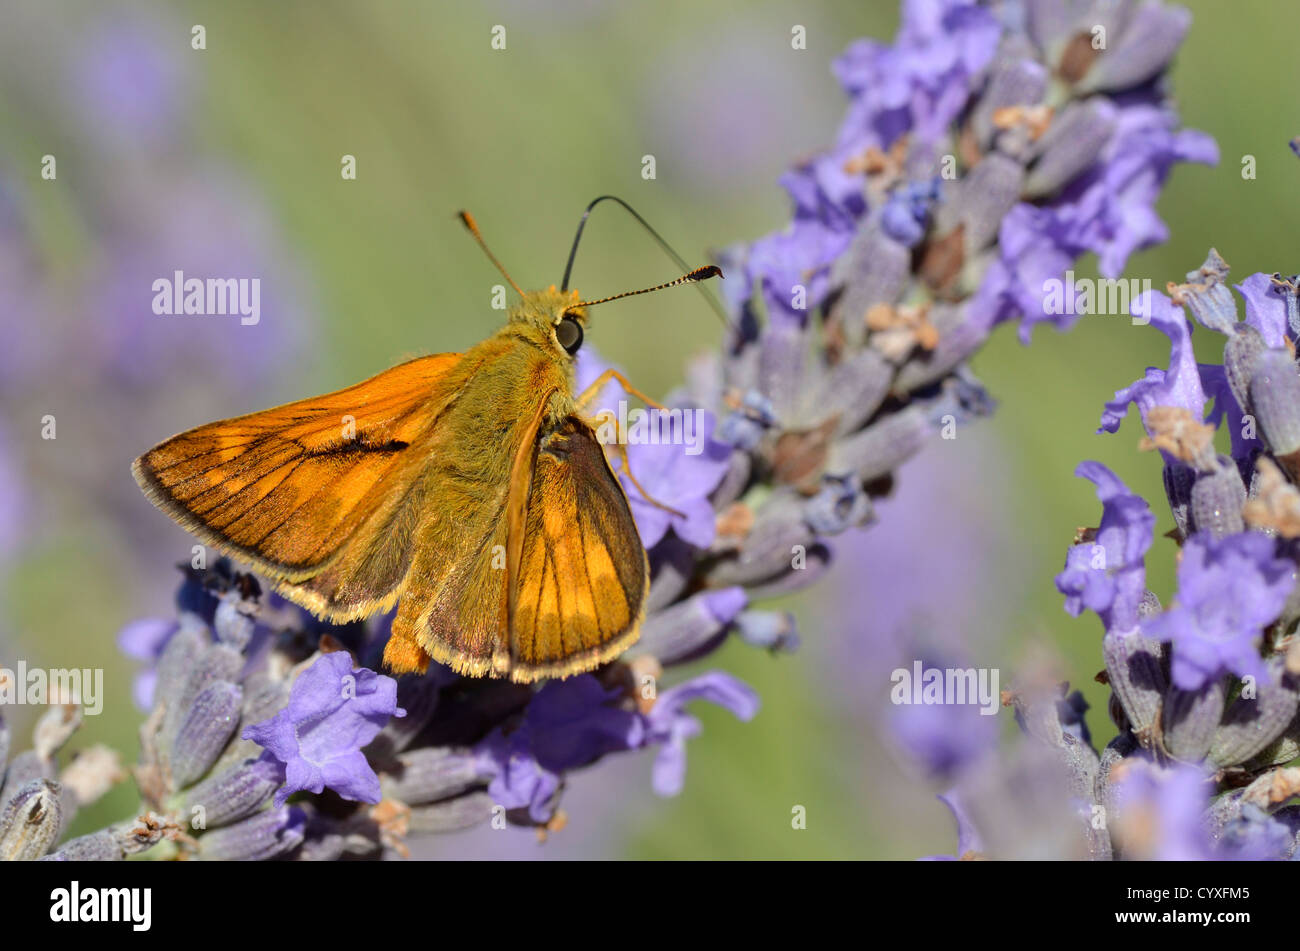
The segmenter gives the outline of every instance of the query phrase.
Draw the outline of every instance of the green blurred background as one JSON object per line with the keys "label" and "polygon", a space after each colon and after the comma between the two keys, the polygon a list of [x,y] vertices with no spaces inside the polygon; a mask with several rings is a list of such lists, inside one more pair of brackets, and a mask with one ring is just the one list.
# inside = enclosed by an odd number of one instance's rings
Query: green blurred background
{"label": "green blurred background", "polygon": [[[71,359],[29,399],[6,406],[11,442],[36,442],[41,399],[60,407],[60,449],[74,461],[48,469],[39,452],[18,453],[34,519],[21,551],[2,565],[0,648],[33,664],[103,666],[110,686],[105,714],[89,723],[74,745],[108,741],[135,757],[138,716],[128,700],[133,665],[117,654],[113,636],[129,618],[168,613],[173,562],[188,557],[188,540],[133,494],[127,465],[148,443],[200,422],[351,383],[414,353],[466,349],[501,320],[488,301],[498,277],[452,217],[456,208],[471,208],[495,252],[526,287],[558,282],[578,214],[590,198],[609,191],[630,201],[694,264],[712,250],[783,226],[789,207],[775,179],[786,166],[832,139],[844,104],[829,63],[857,36],[892,37],[899,16],[893,0],[853,3],[524,2],[471,4],[402,2],[6,3],[7,63],[0,72],[0,172],[21,183],[44,277],[55,288],[93,274],[98,255],[89,211],[133,167],[237,177],[256,198],[296,276],[303,320],[289,354],[247,386],[215,378],[172,408],[145,384],[123,391],[120,413],[151,412],[153,432],[78,450],[78,413],[103,399]],[[836,599],[870,563],[873,532],[867,532],[829,580],[793,602],[804,640],[800,653],[775,658],[733,643],[705,663],[735,672],[760,692],[764,709],[750,724],[703,708],[704,734],[690,743],[688,783],[679,798],[661,801],[649,790],[649,759],[631,756],[574,779],[569,828],[540,849],[522,832],[509,854],[652,857],[914,857],[955,847],[951,817],[883,746],[848,677],[829,682],[863,617]],[[1071,476],[1080,459],[1099,458],[1155,503],[1159,533],[1171,528],[1156,458],[1136,452],[1137,427],[1094,436],[1102,402],[1168,355],[1159,332],[1105,317],[1083,319],[1069,335],[1041,329],[1027,348],[1002,327],[974,367],[1001,404],[994,418],[927,450],[946,490],[933,504],[957,520],[966,506],[987,506],[997,524],[977,567],[997,595],[996,611],[973,607],[964,624],[1004,673],[1047,655],[1093,704],[1089,722],[1102,742],[1109,739],[1096,618],[1069,619],[1052,582],[1077,525],[1095,524],[1100,512],[1090,485]],[[1164,288],[1218,247],[1240,280],[1256,270],[1300,270],[1294,247],[1300,163],[1286,145],[1299,128],[1294,40],[1270,0],[1202,1],[1171,78],[1185,124],[1213,134],[1223,154],[1218,168],[1177,167],[1159,206],[1172,240],[1132,258],[1126,274]],[[174,45],[184,135],[93,145],[45,106],[77,59],[124,21]],[[697,294],[676,292],[628,301],[599,313],[587,339],[651,394],[669,390],[689,357],[716,344],[720,328]],[[583,293],[603,295],[668,279],[675,271],[634,223],[605,207],[589,225],[573,281]],[[57,292],[45,325],[12,310],[0,314],[9,341],[95,321],[84,300],[60,306]],[[78,820],[79,830],[125,815],[135,803],[128,783]],[[1149,559],[1149,584],[1165,600],[1172,590],[1172,544],[1160,537]],[[123,518],[172,534],[144,559],[117,528]],[[431,843],[421,855],[486,854],[478,834]],[[115,485],[112,518],[106,501],[66,474],[69,465]],[[39,182],[40,157],[59,154],[59,181]],[[190,50],[190,25],[205,25],[207,50]],[[807,26],[808,49],[790,49],[791,25]],[[340,179],[342,155],[357,156],[357,180]],[[792,805],[807,807],[808,829],[791,830]],[[507,50],[490,49],[490,28],[507,27]],[[1242,179],[1241,157],[1257,156],[1257,179]],[[657,179],[641,179],[644,154],[656,156]],[[933,597],[944,598],[945,578],[933,578]],[[942,550],[944,532],[922,541]],[[264,303],[263,324],[279,319]]]}

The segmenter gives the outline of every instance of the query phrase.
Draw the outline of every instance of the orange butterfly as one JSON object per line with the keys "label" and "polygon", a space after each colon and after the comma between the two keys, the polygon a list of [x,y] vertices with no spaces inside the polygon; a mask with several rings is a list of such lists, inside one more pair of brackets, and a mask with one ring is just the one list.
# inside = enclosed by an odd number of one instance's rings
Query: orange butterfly
{"label": "orange butterfly", "polygon": [[[344,390],[192,429],[163,442],[135,461],[132,473],[152,502],[209,546],[254,565],[284,597],[331,621],[346,622],[399,606],[383,660],[395,673],[426,671],[430,658],[470,676],[492,675],[522,682],[589,671],[626,650],[638,637],[649,580],[648,560],[622,488],[584,411],[611,376],[637,397],[655,406],[612,369],[575,398],[574,367],[590,305],[721,275],[716,267],[701,267],[670,283],[586,303],[563,289],[523,293],[486,247],[472,218],[462,211],[461,219],[523,300],[509,311],[506,326],[463,354],[440,354],[411,360]],[[625,451],[620,468],[645,495],[627,469]]]}

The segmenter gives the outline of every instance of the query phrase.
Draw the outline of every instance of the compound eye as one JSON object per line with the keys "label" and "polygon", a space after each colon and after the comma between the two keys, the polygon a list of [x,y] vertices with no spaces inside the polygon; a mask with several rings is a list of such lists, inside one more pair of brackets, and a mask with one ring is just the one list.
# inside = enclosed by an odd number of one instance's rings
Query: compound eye
{"label": "compound eye", "polygon": [[556,339],[560,346],[570,355],[575,354],[581,346],[583,341],[583,329],[575,318],[568,316],[564,316],[555,328]]}

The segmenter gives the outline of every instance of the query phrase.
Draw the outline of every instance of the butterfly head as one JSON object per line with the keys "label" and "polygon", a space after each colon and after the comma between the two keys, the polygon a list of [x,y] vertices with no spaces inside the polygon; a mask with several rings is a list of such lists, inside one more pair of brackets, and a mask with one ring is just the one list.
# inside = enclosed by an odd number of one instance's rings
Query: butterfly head
{"label": "butterfly head", "polygon": [[510,310],[509,319],[512,324],[524,324],[532,335],[539,337],[569,356],[575,357],[582,344],[587,317],[586,309],[579,305],[579,294],[575,291],[560,291],[553,285],[546,289],[525,293],[520,303]]}

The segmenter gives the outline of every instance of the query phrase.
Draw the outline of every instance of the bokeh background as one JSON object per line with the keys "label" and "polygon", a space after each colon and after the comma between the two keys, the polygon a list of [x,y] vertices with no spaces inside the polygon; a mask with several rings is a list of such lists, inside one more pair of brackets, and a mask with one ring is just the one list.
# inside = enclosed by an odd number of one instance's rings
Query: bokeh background
{"label": "bokeh background", "polygon": [[[0,665],[104,667],[105,713],[89,722],[75,743],[108,742],[135,758],[139,715],[131,702],[132,664],[118,653],[114,637],[128,619],[170,613],[176,561],[188,560],[190,540],[138,495],[128,464],[152,443],[189,426],[346,385],[413,354],[470,347],[502,319],[488,304],[498,277],[452,216],[471,208],[495,251],[525,286],[558,282],[578,214],[592,197],[610,191],[633,203],[689,260],[783,226],[789,208],[775,179],[786,166],[830,141],[844,104],[829,64],[854,37],[891,38],[899,18],[895,0],[831,3],[555,0],[462,4],[436,2],[130,3],[3,0],[0,4]],[[1041,329],[1027,348],[1004,326],[974,365],[1001,404],[998,413],[910,462],[874,528],[841,542],[833,575],[786,606],[798,616],[804,644],[796,655],[769,656],[737,643],[708,659],[756,687],[764,708],[749,724],[703,708],[704,734],[691,742],[686,790],[670,801],[650,792],[648,758],[626,755],[573,778],[566,803],[570,826],[541,847],[529,833],[477,831],[422,844],[428,856],[910,858],[954,849],[952,818],[888,742],[887,667],[903,638],[961,646],[971,663],[1003,670],[1046,665],[1084,690],[1101,743],[1115,732],[1105,716],[1097,619],[1066,617],[1052,582],[1077,525],[1094,524],[1099,512],[1090,485],[1071,476],[1080,459],[1099,458],[1150,499],[1162,499],[1158,461],[1136,451],[1137,427],[1095,436],[1102,401],[1168,356],[1165,337],[1119,318],[1088,317],[1067,334]],[[1300,163],[1286,144],[1300,129],[1295,43],[1271,0],[1193,0],[1194,24],[1172,74],[1184,121],[1219,140],[1220,167],[1178,166],[1159,206],[1172,239],[1132,258],[1127,274],[1163,289],[1218,247],[1239,280],[1255,271],[1300,271]],[[587,340],[652,394],[671,389],[691,356],[718,343],[721,329],[698,295],[682,290],[601,309]],[[603,295],[668,279],[676,271],[632,221],[605,206],[589,225],[574,280],[583,293]],[[168,319],[151,314],[151,281],[180,268],[193,275],[261,277],[263,318],[254,328],[215,318]],[[78,819],[78,832],[127,815],[135,802],[129,782]],[[1158,539],[1148,583],[1165,600],[1173,588],[1171,542]],[[791,50],[792,25],[807,27],[807,50]],[[342,155],[356,156],[357,180],[340,178]],[[794,804],[807,807],[807,830],[791,830]],[[6,710],[20,736],[34,711]],[[206,50],[191,50],[192,25],[206,27]],[[505,51],[489,46],[494,24],[507,27]],[[42,156],[56,156],[57,179],[41,179]],[[657,178],[640,177],[645,154],[656,156]],[[1256,178],[1242,178],[1242,156],[1256,156]],[[57,439],[41,439],[44,417],[55,417]],[[1159,504],[1159,533],[1173,523]]]}

